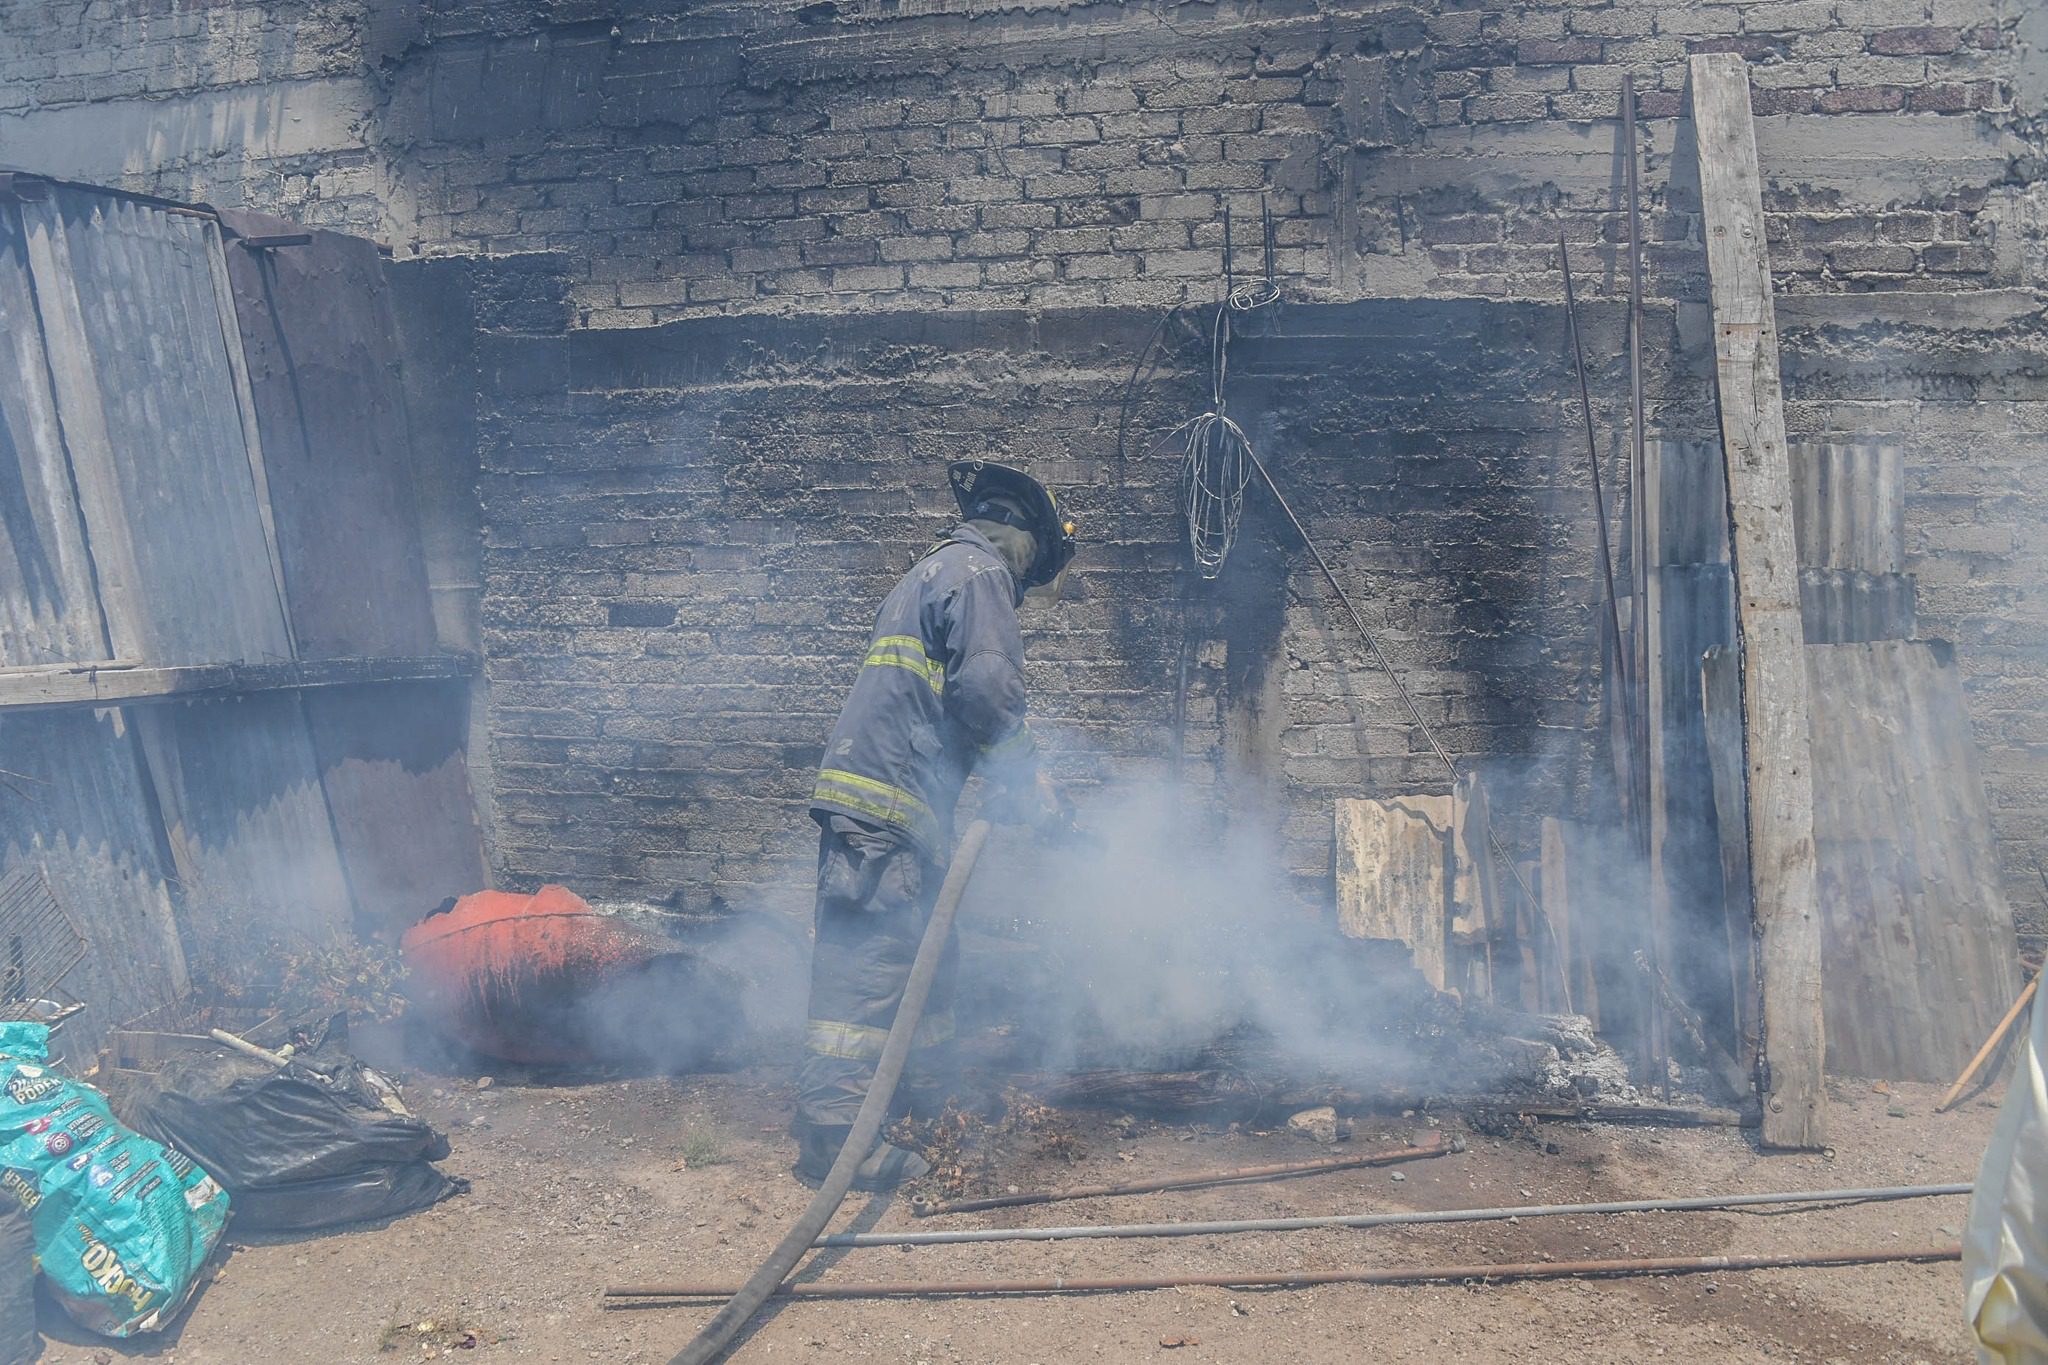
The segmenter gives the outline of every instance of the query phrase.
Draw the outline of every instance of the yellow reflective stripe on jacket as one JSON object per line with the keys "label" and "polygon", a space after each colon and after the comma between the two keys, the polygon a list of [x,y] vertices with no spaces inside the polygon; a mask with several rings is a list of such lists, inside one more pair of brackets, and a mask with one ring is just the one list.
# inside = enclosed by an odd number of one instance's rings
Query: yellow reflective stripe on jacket
{"label": "yellow reflective stripe on jacket", "polygon": [[868,666],[891,666],[904,668],[922,677],[935,693],[944,693],[944,665],[930,659],[921,641],[916,637],[896,635],[879,637],[873,643],[864,663]]}
{"label": "yellow reflective stripe on jacket", "polygon": [[936,818],[928,805],[911,792],[863,775],[842,770],[824,769],[819,772],[812,799],[838,804],[890,824],[912,829],[936,826]]}
{"label": "yellow reflective stripe on jacket", "polygon": [[[889,1030],[829,1020],[809,1019],[806,1031],[806,1050],[814,1054],[852,1060],[876,1060],[882,1055]],[[928,1047],[951,1040],[955,1031],[954,1019],[949,1011],[921,1018],[913,1037],[912,1048]]]}

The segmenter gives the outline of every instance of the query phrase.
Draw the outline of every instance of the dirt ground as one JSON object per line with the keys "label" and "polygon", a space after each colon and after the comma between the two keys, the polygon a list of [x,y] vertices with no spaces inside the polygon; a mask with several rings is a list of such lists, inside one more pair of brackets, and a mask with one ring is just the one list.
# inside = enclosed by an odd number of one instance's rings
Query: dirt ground
{"label": "dirt ground", "polygon": [[[712,1306],[606,1309],[598,1296],[605,1285],[688,1278],[739,1282],[776,1241],[810,1195],[788,1175],[788,1073],[760,1069],[724,1076],[547,1085],[415,1075],[406,1094],[455,1144],[446,1168],[472,1181],[470,1193],[392,1224],[259,1245],[236,1239],[223,1268],[175,1331],[153,1340],[114,1344],[84,1337],[45,1305],[46,1359],[56,1365],[130,1358],[187,1362],[577,1361],[664,1362],[711,1316]],[[1968,1361],[1957,1266],[1946,1264],[1700,1274],[1647,1280],[1257,1291],[1214,1289],[1001,1300],[783,1302],[757,1327],[736,1358],[749,1361],[1046,1362],[1082,1360],[1604,1362]],[[1936,1117],[1936,1087],[1898,1086],[1905,1118],[1868,1085],[1842,1081],[1835,1088],[1834,1155],[1759,1155],[1739,1132],[1543,1123],[1531,1137],[1468,1134],[1469,1150],[1391,1170],[1356,1170],[1264,1184],[1097,1200],[939,1220],[956,1227],[1232,1218],[1968,1181],[1991,1130],[1996,1094]],[[1632,1215],[1365,1231],[836,1251],[811,1261],[805,1277],[851,1280],[1285,1269],[1935,1245],[1956,1241],[1966,1204],[1956,1197],[1801,1212]],[[1076,1115],[1085,1154],[1076,1162],[1025,1154],[1005,1174],[1021,1186],[1129,1180],[1159,1172],[1329,1156],[1307,1137],[1138,1124],[1125,1135],[1104,1115]],[[854,1195],[834,1227],[927,1227],[898,1199]],[[1350,1145],[1403,1145],[1417,1120],[1362,1120]]]}

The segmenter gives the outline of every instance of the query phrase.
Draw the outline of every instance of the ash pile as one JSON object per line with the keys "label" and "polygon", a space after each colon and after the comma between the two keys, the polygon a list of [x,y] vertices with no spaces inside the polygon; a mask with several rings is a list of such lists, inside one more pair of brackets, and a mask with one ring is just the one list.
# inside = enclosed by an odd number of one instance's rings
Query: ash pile
{"label": "ash pile", "polygon": [[1633,1106],[1643,1102],[1624,1059],[1580,1015],[1525,1013],[1435,990],[1417,973],[1401,946],[1308,931],[1284,945],[1263,929],[1226,947],[1201,936],[1175,938],[1146,956],[1085,961],[1090,949],[1051,932],[1026,938],[965,935],[958,1019],[962,1079],[969,1095],[1015,1087],[1048,1104],[1099,1108],[1182,1121],[1271,1123],[1306,1108],[1329,1105],[1344,1113],[1388,1113],[1489,1102],[1557,1107]]}

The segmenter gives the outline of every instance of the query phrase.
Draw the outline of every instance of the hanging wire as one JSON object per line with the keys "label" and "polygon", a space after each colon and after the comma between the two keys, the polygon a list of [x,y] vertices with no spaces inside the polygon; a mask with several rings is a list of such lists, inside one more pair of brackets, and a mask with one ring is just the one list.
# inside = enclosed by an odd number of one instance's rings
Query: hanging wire
{"label": "hanging wire", "polygon": [[1273,231],[1269,206],[1262,199],[1263,277],[1237,285],[1231,278],[1229,217],[1226,210],[1224,298],[1215,308],[1211,329],[1211,403],[1208,410],[1176,427],[1165,440],[1180,445],[1182,508],[1187,523],[1190,551],[1197,572],[1204,579],[1216,579],[1233,548],[1255,460],[1247,434],[1227,413],[1227,361],[1233,314],[1253,312],[1278,302],[1281,293],[1274,277]]}

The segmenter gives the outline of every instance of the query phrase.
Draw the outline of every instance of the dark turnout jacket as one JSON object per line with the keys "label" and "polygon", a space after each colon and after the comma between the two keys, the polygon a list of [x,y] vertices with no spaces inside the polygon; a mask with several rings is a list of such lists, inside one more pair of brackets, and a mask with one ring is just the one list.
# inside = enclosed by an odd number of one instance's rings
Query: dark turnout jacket
{"label": "dark turnout jacket", "polygon": [[932,861],[944,863],[950,855],[952,813],[960,791],[971,771],[1007,786],[1030,780],[1036,772],[1035,742],[1025,721],[1026,701],[1016,579],[989,539],[963,524],[917,562],[879,608],[863,666],[827,743],[810,810],[821,823],[839,813],[902,835]]}

